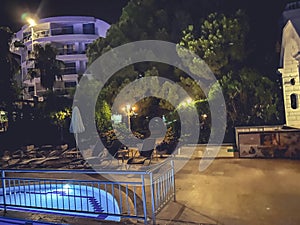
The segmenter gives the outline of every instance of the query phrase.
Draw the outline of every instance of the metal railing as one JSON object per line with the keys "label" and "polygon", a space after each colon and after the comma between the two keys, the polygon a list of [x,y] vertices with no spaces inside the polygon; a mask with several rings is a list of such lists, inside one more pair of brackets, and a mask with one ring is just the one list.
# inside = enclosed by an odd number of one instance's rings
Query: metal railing
{"label": "metal railing", "polygon": [[[166,161],[146,171],[134,171],[122,170],[102,171],[80,170],[2,170],[1,175],[0,206],[5,212],[8,210],[19,210],[43,213],[53,213],[76,216],[88,216],[100,219],[104,219],[118,221],[123,218],[129,218],[143,220],[146,225],[150,219],[155,225],[157,213],[173,198],[175,201],[175,191],[174,164],[173,160],[166,160]],[[108,174],[114,176],[113,182],[105,178]]]}
{"label": "metal railing", "polygon": [[[85,35],[97,35],[96,30],[94,29],[83,29],[79,31],[78,30],[74,30],[74,28],[66,28],[62,27],[60,28],[42,29],[34,30],[33,33],[33,40],[41,38],[57,36],[62,35],[78,35],[76,34]],[[24,32],[23,37],[23,42],[31,41],[32,39],[32,35],[31,31],[26,31],[28,32]]]}

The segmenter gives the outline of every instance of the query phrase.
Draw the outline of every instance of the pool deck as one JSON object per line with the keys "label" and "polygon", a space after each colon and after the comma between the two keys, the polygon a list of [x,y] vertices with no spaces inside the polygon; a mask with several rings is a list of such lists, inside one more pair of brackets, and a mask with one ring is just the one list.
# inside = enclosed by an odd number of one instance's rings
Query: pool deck
{"label": "pool deck", "polygon": [[284,224],[293,225],[298,225],[300,222],[300,214],[298,213],[300,205],[300,161],[267,159],[216,159],[206,171],[202,172],[198,172],[199,159],[194,159],[189,161],[186,165],[180,172],[176,174],[176,191],[177,201],[169,203],[157,217],[157,224],[204,224],[249,225],[257,224],[264,225],[280,225]]}
{"label": "pool deck", "polygon": [[55,223],[41,222],[33,221],[20,219],[5,217],[1,217],[0,215],[0,224],[3,225],[64,225],[62,224]]}
{"label": "pool deck", "polygon": [[[255,224],[266,225],[298,225],[300,222],[300,214],[298,213],[300,205],[300,161],[275,159],[236,159],[224,156],[216,159],[213,162],[205,171],[201,172],[198,169],[201,158],[197,152],[176,175],[176,202],[170,202],[157,216],[156,224],[165,225],[194,224],[211,225],[215,224],[226,225],[251,225]],[[50,215],[23,214],[19,217],[34,220],[39,220],[67,224],[81,225],[118,224],[115,222],[99,222],[99,220],[68,217],[63,217]],[[121,224],[142,224],[142,221],[124,220]],[[8,216],[14,217],[18,215],[13,212],[9,212]],[[186,157],[182,155],[179,157]]]}

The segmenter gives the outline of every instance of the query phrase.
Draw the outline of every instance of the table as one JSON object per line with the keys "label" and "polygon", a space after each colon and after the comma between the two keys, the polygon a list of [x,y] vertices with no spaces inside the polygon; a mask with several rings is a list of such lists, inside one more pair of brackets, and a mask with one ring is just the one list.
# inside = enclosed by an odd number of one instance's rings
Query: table
{"label": "table", "polygon": [[[120,158],[122,161],[123,164],[125,160],[127,158],[131,158],[135,155],[134,154],[135,150],[132,148],[127,148],[125,149],[120,149],[116,152],[115,156],[118,160]],[[131,154],[131,157],[130,156]]]}

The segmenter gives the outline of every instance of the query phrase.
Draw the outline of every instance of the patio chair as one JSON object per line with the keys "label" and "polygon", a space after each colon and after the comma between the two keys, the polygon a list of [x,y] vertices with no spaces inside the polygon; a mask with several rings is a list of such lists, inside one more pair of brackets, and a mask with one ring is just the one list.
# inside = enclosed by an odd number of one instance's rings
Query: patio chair
{"label": "patio chair", "polygon": [[156,156],[159,156],[161,158],[168,157],[170,155],[174,154],[174,150],[176,149],[178,143],[177,141],[173,141],[166,143],[168,142],[163,141],[157,145],[156,150]]}
{"label": "patio chair", "polygon": [[7,167],[10,166],[10,163],[9,163],[12,158],[9,151],[5,151],[4,154],[1,159],[2,165],[3,167],[5,163]]}
{"label": "patio chair", "polygon": [[108,163],[109,165],[112,161],[113,157],[123,145],[119,140],[113,141],[113,143],[109,146],[108,147],[101,150],[97,149],[98,146],[100,142],[100,139],[96,144],[93,150],[92,155],[93,156],[87,157],[85,159],[86,161],[84,165],[87,166],[88,163],[90,163],[94,165],[99,165],[103,163],[104,161]]}
{"label": "patio chair", "polygon": [[118,160],[118,165],[121,159],[122,164],[123,163],[126,161],[124,160],[129,158],[130,150],[127,146],[121,146],[118,150],[114,155],[114,158]]}
{"label": "patio chair", "polygon": [[[149,139],[145,139],[141,147],[142,148],[138,150],[133,157],[128,159],[127,164],[127,165],[136,164],[143,164],[143,166],[148,159],[149,161],[148,165],[150,165],[153,157],[153,153],[155,148],[156,143],[156,139],[152,138],[147,138]],[[136,154],[139,153],[139,154],[137,157]]]}

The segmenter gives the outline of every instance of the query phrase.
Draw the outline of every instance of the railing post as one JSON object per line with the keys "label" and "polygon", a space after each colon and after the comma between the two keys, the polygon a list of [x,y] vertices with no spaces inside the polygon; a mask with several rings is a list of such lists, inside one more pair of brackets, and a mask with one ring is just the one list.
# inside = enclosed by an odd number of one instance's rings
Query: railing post
{"label": "railing post", "polygon": [[174,160],[171,160],[171,169],[172,167],[171,172],[172,170],[171,174],[172,178],[173,191],[174,193],[173,192],[174,196],[174,203],[176,200],[176,194],[175,179],[175,171],[174,164]]}
{"label": "railing post", "polygon": [[156,220],[155,207],[155,201],[154,194],[155,194],[154,192],[155,188],[154,190],[153,176],[153,172],[151,172],[150,175],[150,184],[151,196],[151,200],[152,214],[152,218],[153,224],[156,224]]}
{"label": "railing post", "polygon": [[1,172],[2,190],[3,188],[3,198],[4,210],[4,214],[8,213],[7,212],[6,199],[6,189],[5,176],[5,172],[3,169]]}
{"label": "railing post", "polygon": [[146,225],[147,223],[147,211],[146,192],[145,177],[145,175],[143,174],[141,175],[142,183],[142,196],[143,204],[144,220],[144,224]]}

